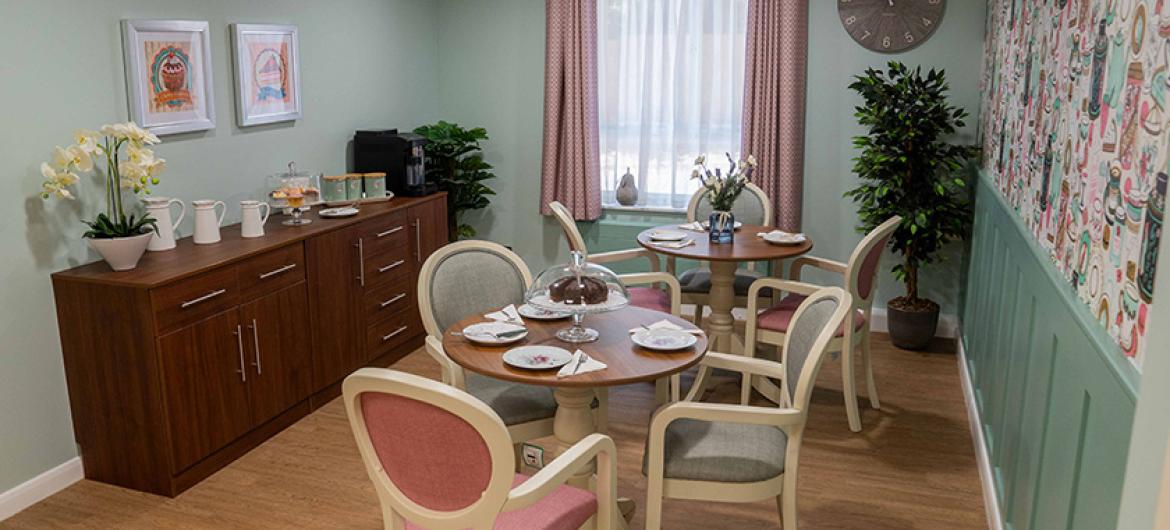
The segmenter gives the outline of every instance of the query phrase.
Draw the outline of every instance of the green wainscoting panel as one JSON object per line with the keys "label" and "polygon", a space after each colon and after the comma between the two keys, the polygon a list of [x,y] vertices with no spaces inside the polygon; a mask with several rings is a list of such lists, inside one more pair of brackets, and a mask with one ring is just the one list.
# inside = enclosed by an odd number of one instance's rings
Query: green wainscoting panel
{"label": "green wainscoting panel", "polygon": [[1136,397],[1137,372],[1052,265],[1045,253],[983,174],[976,185],[975,221],[961,337],[988,453],[1004,528],[1019,530],[1075,529],[1102,530],[1116,527]]}

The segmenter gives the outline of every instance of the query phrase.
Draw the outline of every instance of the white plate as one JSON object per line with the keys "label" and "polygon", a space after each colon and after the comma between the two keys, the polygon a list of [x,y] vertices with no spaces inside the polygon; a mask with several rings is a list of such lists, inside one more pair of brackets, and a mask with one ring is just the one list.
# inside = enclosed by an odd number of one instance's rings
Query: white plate
{"label": "white plate", "polygon": [[779,245],[796,245],[804,243],[807,239],[804,234],[795,234],[789,233],[781,234],[777,234],[769,232],[763,235],[763,239],[769,243]]}
{"label": "white plate", "polygon": [[[501,322],[487,322],[470,325],[466,327],[462,330],[463,336],[470,341],[482,344],[491,345],[497,345],[510,344],[522,340],[528,335],[528,331],[522,326]],[[524,329],[523,333],[513,336],[502,338],[498,338],[493,335],[518,330]]]}
{"label": "white plate", "polygon": [[670,351],[683,349],[694,345],[697,341],[697,337],[687,331],[667,329],[653,329],[638,331],[631,336],[632,341],[638,345],[651,350]]}
{"label": "white plate", "polygon": [[680,241],[686,238],[687,234],[685,232],[677,230],[652,230],[648,235],[651,240],[658,241]]}
{"label": "white plate", "polygon": [[[733,227],[734,230],[739,230],[743,226],[743,222],[735,221]],[[703,221],[701,224],[704,230],[709,230],[710,222],[708,221]]]}
{"label": "white plate", "polygon": [[529,345],[511,349],[503,354],[503,360],[508,366],[529,370],[545,370],[558,368],[570,362],[572,355],[569,351],[558,347],[539,345]]}
{"label": "white plate", "polygon": [[523,317],[535,320],[557,320],[566,318],[572,315],[568,313],[550,311],[535,307],[528,304],[523,304],[517,308],[518,313]]}
{"label": "white plate", "polygon": [[318,213],[319,216],[327,218],[341,218],[350,217],[358,214],[359,212],[358,208],[348,207],[341,207],[337,208],[331,208],[320,210]]}
{"label": "white plate", "polygon": [[607,298],[604,302],[597,304],[579,305],[581,304],[567,304],[563,302],[553,302],[546,291],[545,293],[535,297],[531,301],[533,304],[551,311],[560,312],[571,314],[575,312],[594,313],[609,311],[620,309],[628,305],[628,299],[611,289]]}

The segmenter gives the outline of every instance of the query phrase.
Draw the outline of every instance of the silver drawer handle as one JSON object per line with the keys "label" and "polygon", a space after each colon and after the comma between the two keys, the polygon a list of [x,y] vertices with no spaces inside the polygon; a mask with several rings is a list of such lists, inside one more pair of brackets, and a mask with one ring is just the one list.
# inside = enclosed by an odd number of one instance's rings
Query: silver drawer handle
{"label": "silver drawer handle", "polygon": [[239,364],[240,368],[236,372],[240,374],[241,382],[246,383],[246,373],[244,357],[244,349],[241,325],[237,324],[235,333],[233,332],[237,339],[238,350],[239,354]]}
{"label": "silver drawer handle", "polygon": [[404,264],[404,260],[398,260],[398,261],[382,267],[378,269],[378,273],[384,273],[388,271]]}
{"label": "silver drawer handle", "polygon": [[380,307],[384,308],[406,297],[406,293],[401,293],[385,301],[381,302]]}
{"label": "silver drawer handle", "polygon": [[409,326],[403,326],[391,333],[382,337],[382,341],[385,342],[407,330]]}
{"label": "silver drawer handle", "polygon": [[406,227],[400,225],[394,228],[376,234],[376,237],[381,238],[395,233],[401,231]]}
{"label": "silver drawer handle", "polygon": [[259,279],[265,279],[288,271],[293,269],[298,265],[295,263],[291,263],[281,267],[268,272],[263,273],[259,275]]}
{"label": "silver drawer handle", "polygon": [[184,309],[189,307],[211,299],[226,293],[227,289],[220,289],[194,299],[185,301],[180,304],[180,308]]}

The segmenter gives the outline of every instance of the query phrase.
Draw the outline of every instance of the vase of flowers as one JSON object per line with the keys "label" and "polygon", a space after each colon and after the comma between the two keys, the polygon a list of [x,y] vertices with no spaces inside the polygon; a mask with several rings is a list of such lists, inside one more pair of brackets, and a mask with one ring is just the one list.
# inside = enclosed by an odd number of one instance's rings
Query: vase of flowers
{"label": "vase of flowers", "polygon": [[93,221],[81,221],[89,227],[84,236],[90,244],[116,272],[135,268],[145,249],[156,226],[155,220],[143,213],[131,213],[127,217],[127,208],[124,203],[123,190],[129,189],[136,195],[146,195],[151,193],[150,187],[159,183],[158,175],[165,167],[165,159],[155,157],[148,146],[160,143],[158,137],[131,122],[103,125],[98,131],[80,130],[74,133],[74,144],[65,148],[55,147],[52,161],[42,163],[40,168],[44,179],[41,195],[44,200],[54,197],[72,200],[76,196],[68,189],[79,181],[81,174],[93,172],[103,181],[105,197],[105,211],[98,214]]}
{"label": "vase of flowers", "polygon": [[713,210],[708,219],[709,242],[717,244],[731,244],[734,240],[734,231],[735,219],[732,209],[739,195],[750,181],[756,165],[755,157],[750,155],[737,163],[729,153],[725,153],[730,165],[725,175],[718,167],[712,170],[707,167],[705,155],[699,156],[695,162],[696,167],[692,173],[692,179],[698,179]]}

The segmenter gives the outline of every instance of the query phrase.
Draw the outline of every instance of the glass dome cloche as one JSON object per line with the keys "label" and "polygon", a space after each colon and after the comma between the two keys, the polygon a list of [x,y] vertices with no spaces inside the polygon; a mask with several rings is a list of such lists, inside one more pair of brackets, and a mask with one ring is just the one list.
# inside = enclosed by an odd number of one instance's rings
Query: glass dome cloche
{"label": "glass dome cloche", "polygon": [[572,325],[557,332],[557,337],[563,341],[573,343],[593,342],[599,338],[599,331],[582,326],[582,321],[586,314],[599,313],[617,310],[626,307],[629,302],[629,294],[625,286],[613,271],[597,264],[589,263],[582,252],[572,250],[570,263],[550,267],[539,274],[526,293],[525,300],[530,305],[543,310],[572,315]]}

